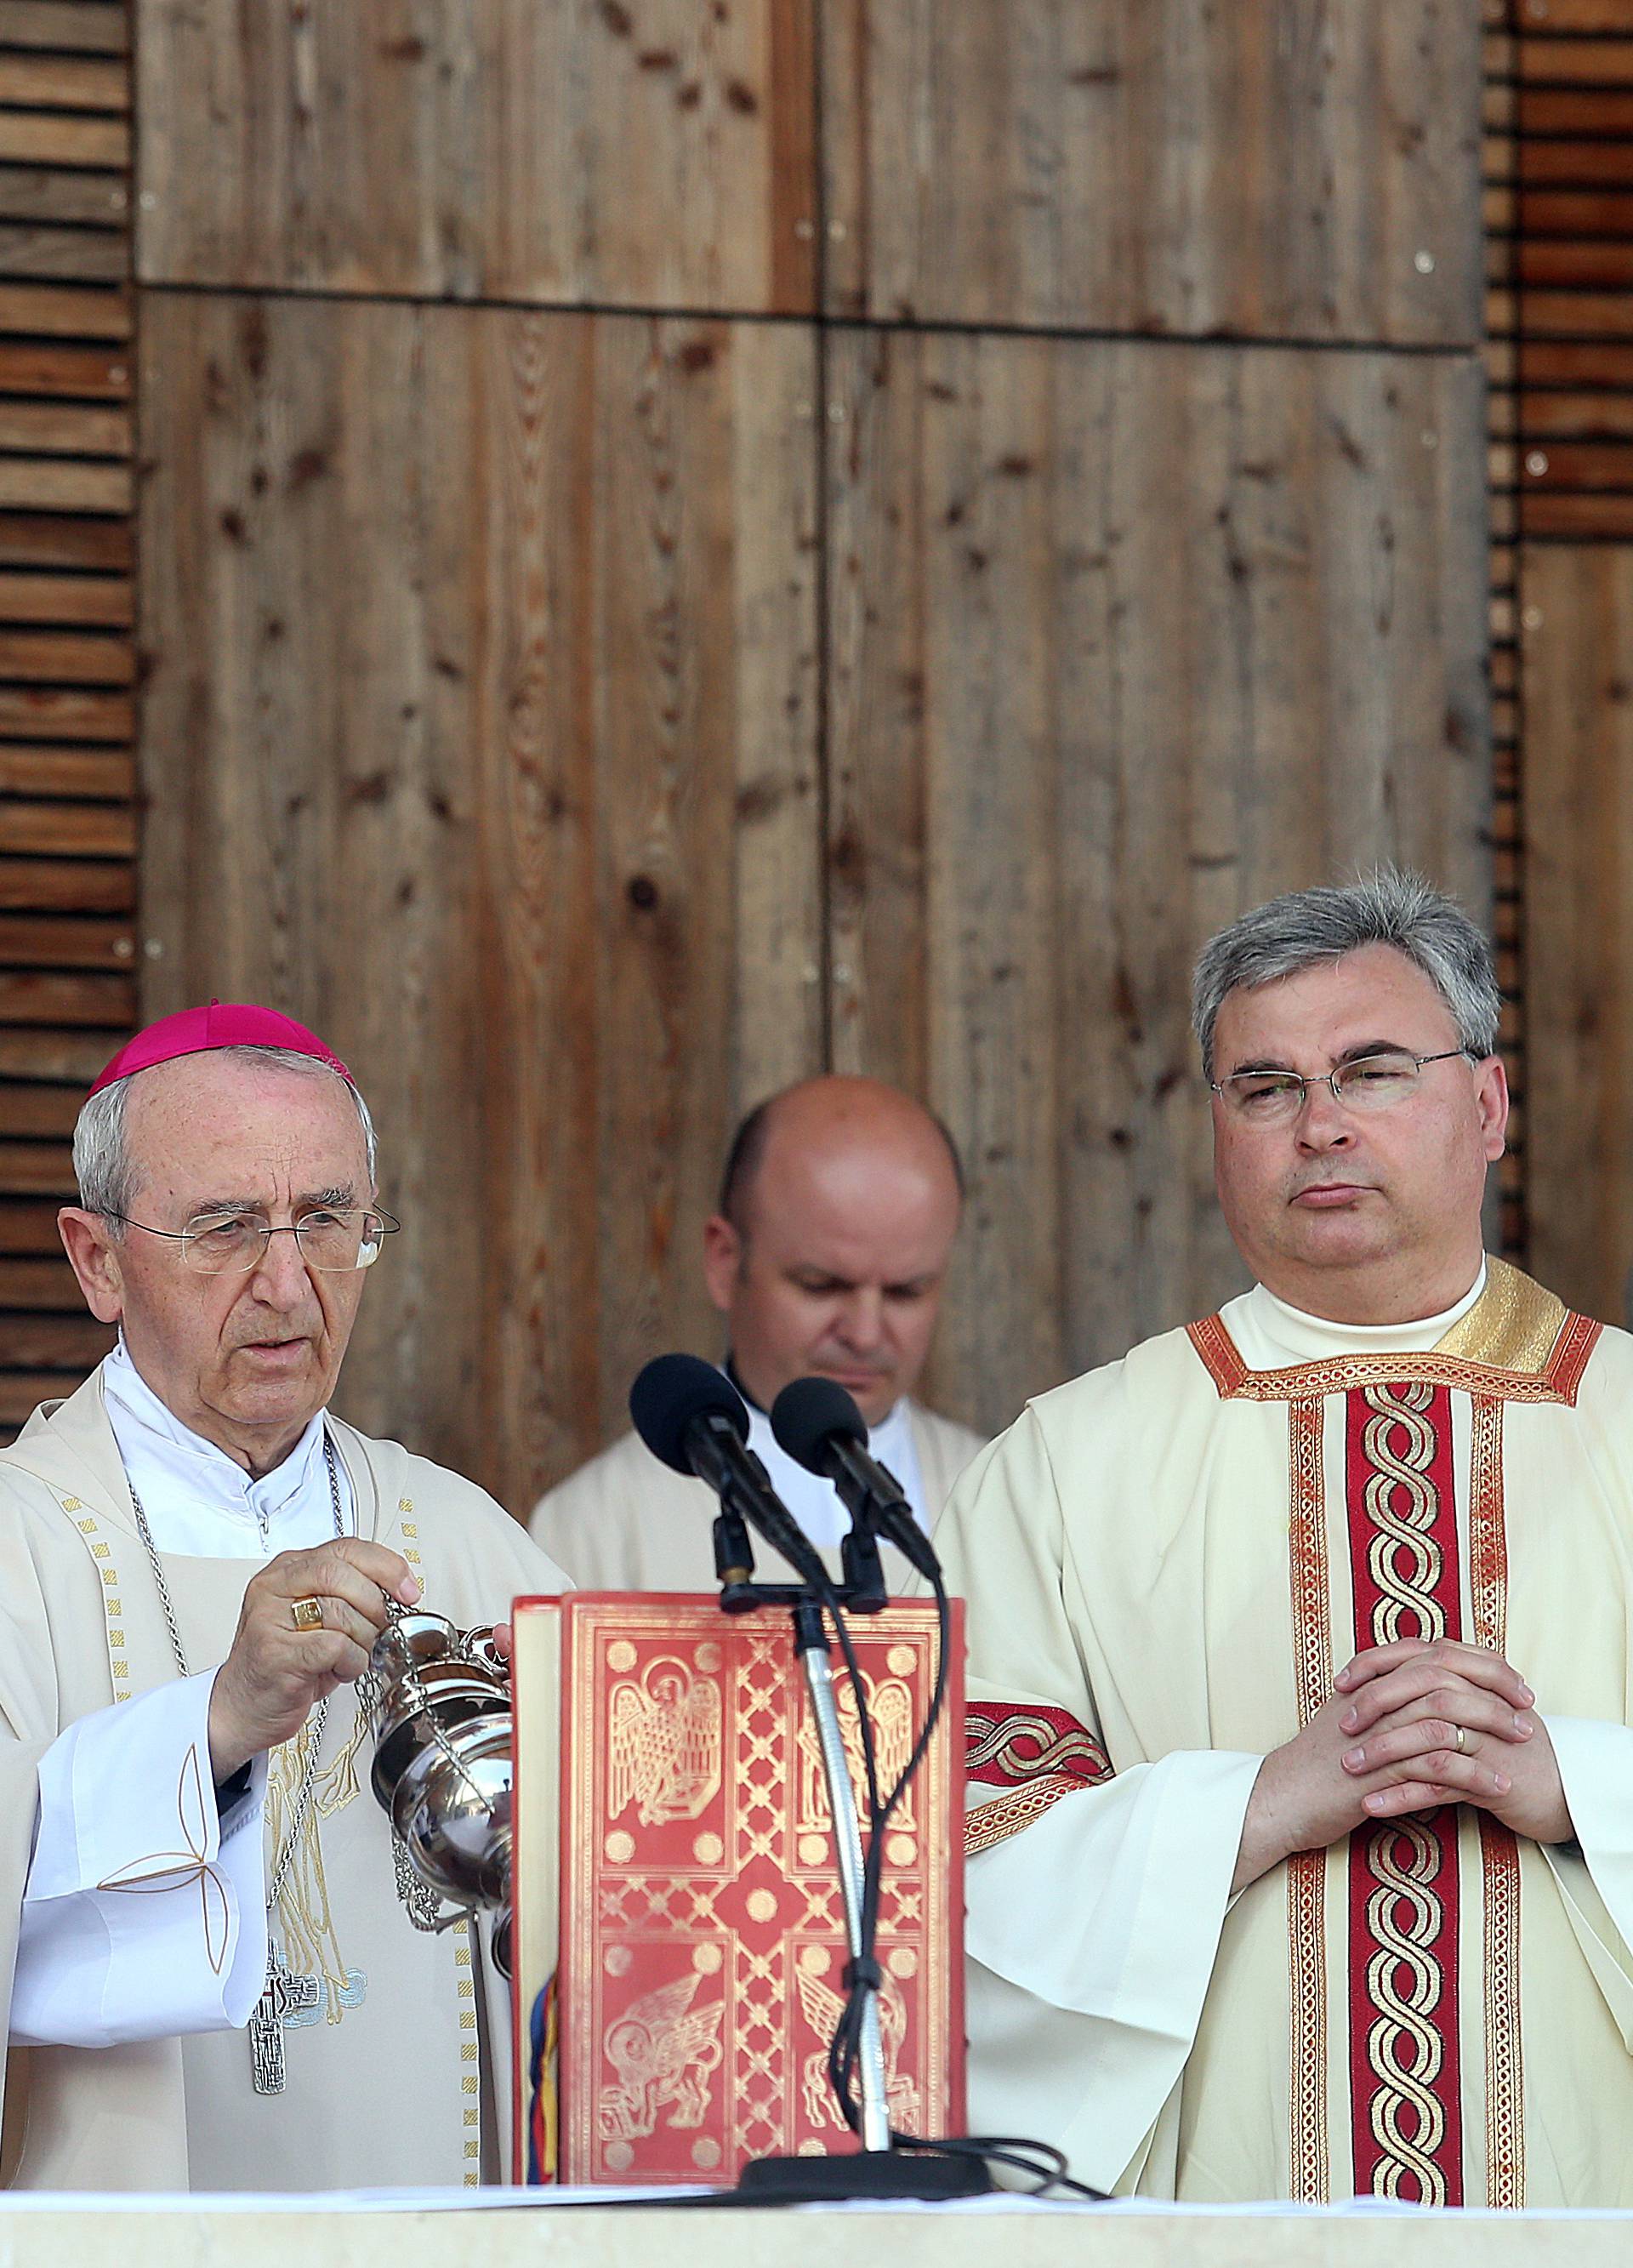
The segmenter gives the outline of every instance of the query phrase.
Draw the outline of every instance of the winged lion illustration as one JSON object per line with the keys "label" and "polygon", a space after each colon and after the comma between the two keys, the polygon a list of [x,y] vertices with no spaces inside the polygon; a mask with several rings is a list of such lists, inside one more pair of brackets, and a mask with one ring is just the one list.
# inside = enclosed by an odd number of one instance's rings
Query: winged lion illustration
{"label": "winged lion illustration", "polygon": [[623,2010],[607,2028],[602,2051],[618,2077],[600,2089],[598,2102],[598,2129],[601,2140],[629,2140],[653,2133],[660,2110],[669,2107],[668,2126],[692,2129],[702,2124],[710,2103],[709,2077],[721,2066],[724,2001],[718,1999],[700,2009],[692,2007],[700,1979],[694,1972],[646,1992]]}

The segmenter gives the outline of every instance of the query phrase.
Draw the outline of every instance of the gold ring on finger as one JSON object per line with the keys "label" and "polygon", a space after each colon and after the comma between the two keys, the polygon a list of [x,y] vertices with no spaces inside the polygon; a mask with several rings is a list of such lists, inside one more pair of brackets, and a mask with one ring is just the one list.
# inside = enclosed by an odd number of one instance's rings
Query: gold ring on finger
{"label": "gold ring on finger", "polygon": [[291,1620],[296,1631],[311,1631],[323,1627],[323,1613],[321,1602],[318,1598],[309,1596],[294,1599],[291,1603]]}
{"label": "gold ring on finger", "polygon": [[1465,1728],[1460,1725],[1454,1727],[1454,1747],[1457,1753],[1462,1755],[1468,1753],[1469,1747]]}

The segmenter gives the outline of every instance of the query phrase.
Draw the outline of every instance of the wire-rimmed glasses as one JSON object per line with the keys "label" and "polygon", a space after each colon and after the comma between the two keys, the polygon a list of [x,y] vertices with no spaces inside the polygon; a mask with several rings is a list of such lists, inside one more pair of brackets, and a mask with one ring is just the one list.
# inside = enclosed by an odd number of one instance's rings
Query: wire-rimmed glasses
{"label": "wire-rimmed glasses", "polygon": [[277,1227],[254,1211],[217,1211],[194,1216],[179,1233],[158,1229],[121,1214],[108,1212],[105,1217],[177,1244],[183,1264],[196,1273],[246,1272],[261,1264],[274,1234],[293,1234],[305,1263],[320,1272],[348,1272],[371,1265],[379,1255],[386,1236],[401,1229],[401,1222],[379,1206],[360,1210],[315,1206],[291,1225]]}
{"label": "wire-rimmed glasses", "polygon": [[1305,1075],[1284,1069],[1246,1069],[1209,1084],[1233,1116],[1250,1123],[1271,1124],[1290,1122],[1301,1113],[1309,1087],[1326,1085],[1338,1102],[1357,1113],[1386,1109],[1406,1101],[1417,1088],[1424,1065],[1460,1057],[1477,1060],[1467,1049],[1456,1049],[1420,1057],[1405,1050],[1381,1050],[1345,1061],[1328,1073]]}

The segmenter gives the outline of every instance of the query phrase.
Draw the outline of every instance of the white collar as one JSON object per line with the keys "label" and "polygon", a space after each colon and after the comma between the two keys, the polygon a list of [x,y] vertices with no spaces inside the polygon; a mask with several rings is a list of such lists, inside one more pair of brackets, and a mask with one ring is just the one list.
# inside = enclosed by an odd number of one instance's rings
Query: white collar
{"label": "white collar", "polygon": [[1259,1351],[1243,1344],[1245,1336],[1269,1343],[1279,1360],[1307,1361],[1360,1351],[1421,1352],[1432,1349],[1458,1320],[1470,1310],[1486,1289],[1487,1271],[1483,1254],[1477,1276],[1467,1293],[1440,1314],[1395,1324],[1348,1324],[1311,1315],[1277,1297],[1261,1283],[1222,1310],[1222,1317],[1243,1355],[1254,1367],[1272,1366],[1256,1359]]}
{"label": "white collar", "polygon": [[[767,1414],[751,1402],[749,1447],[764,1462],[774,1489],[811,1540],[820,1547],[835,1548],[849,1530],[851,1520],[832,1484],[795,1462],[775,1440]],[[929,1527],[923,1483],[911,1425],[911,1403],[904,1395],[868,1433],[869,1452],[898,1479],[920,1524]],[[766,1580],[783,1580],[783,1569],[773,1560],[774,1571]]]}
{"label": "white collar", "polygon": [[[138,1492],[159,1548],[235,1557],[244,1549],[294,1548],[285,1531],[294,1522],[303,1543],[333,1534],[333,1513],[324,1449],[324,1413],[315,1414],[285,1458],[256,1480],[219,1447],[186,1426],[153,1391],[136,1368],[121,1334],[101,1367],[105,1405],[128,1476]],[[349,1493],[342,1486],[342,1516]]]}

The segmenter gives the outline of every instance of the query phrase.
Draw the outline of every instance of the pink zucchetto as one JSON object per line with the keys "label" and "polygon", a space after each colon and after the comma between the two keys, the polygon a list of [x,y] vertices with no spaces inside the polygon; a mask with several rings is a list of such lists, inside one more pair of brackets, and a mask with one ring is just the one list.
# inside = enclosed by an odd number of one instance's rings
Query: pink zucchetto
{"label": "pink zucchetto", "polygon": [[314,1057],[351,1083],[348,1067],[309,1029],[284,1014],[256,1005],[224,1003],[212,999],[206,1006],[187,1009],[161,1019],[137,1033],[116,1052],[90,1088],[90,1095],[142,1070],[191,1055],[243,1046],[274,1048]]}

